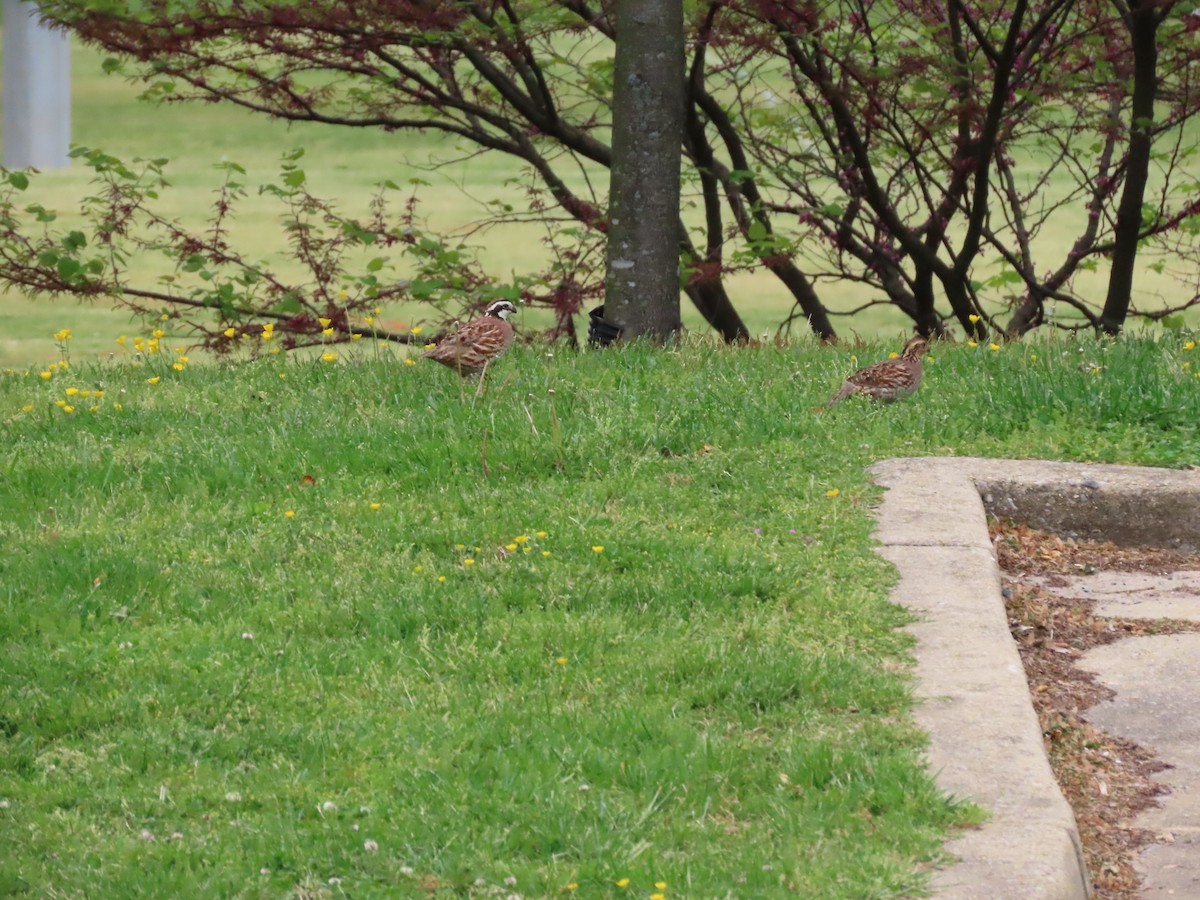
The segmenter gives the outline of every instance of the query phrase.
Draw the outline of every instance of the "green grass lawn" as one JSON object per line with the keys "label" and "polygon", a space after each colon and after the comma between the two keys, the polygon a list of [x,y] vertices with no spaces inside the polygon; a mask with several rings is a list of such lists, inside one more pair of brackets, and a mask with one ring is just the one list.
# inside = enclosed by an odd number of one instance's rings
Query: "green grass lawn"
{"label": "green grass lawn", "polygon": [[878,457],[947,453],[1184,465],[1200,462],[1200,350],[1179,341],[1036,343],[999,349],[936,346],[923,389],[912,401],[878,409],[856,401],[815,413],[848,370],[891,349],[723,348],[710,344],[573,354],[520,346],[492,369],[480,398],[443,368],[358,344],[332,363],[275,356],[243,365],[179,365],[169,335],[160,354],[0,373],[0,769],[0,893],[33,896],[278,896],[896,897],[918,893],[949,829],[975,815],[939,795],[920,763],[922,737],[913,729],[904,613],[886,601],[893,572],[870,551],[874,490],[863,468]]}

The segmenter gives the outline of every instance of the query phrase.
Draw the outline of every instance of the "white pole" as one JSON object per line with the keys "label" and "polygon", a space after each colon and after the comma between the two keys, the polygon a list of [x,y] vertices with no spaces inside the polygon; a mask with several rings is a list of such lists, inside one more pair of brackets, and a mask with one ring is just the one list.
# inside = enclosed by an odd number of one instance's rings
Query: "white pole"
{"label": "white pole", "polygon": [[39,22],[36,5],[19,0],[3,0],[3,35],[2,92],[3,114],[2,124],[3,164],[9,168],[35,167],[44,169],[69,166],[70,122],[70,46],[65,33],[48,29]]}

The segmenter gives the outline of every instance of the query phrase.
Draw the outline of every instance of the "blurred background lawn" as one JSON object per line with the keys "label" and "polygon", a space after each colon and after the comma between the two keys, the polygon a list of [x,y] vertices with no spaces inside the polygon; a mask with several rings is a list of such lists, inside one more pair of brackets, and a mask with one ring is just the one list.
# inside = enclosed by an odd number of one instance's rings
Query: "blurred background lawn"
{"label": "blurred background lawn", "polygon": [[[380,130],[284,123],[221,104],[156,105],[138,99],[141,86],[102,72],[103,54],[75,44],[72,57],[73,143],[102,149],[127,161],[137,158],[168,158],[171,188],[163,193],[160,210],[198,228],[207,220],[223,174],[213,166],[222,161],[235,161],[246,169],[250,194],[242,201],[232,228],[238,245],[249,256],[271,260],[277,269],[287,270],[285,235],[278,226],[279,208],[255,193],[256,186],[277,178],[282,153],[301,146],[306,152],[300,164],[317,196],[336,197],[345,213],[365,216],[375,185],[386,179],[403,185],[419,179],[420,216],[430,228],[462,236],[477,252],[487,271],[498,279],[536,270],[547,260],[544,225],[514,224],[483,231],[476,228],[488,202],[508,202],[522,206],[524,173],[512,159],[497,153],[482,153],[437,134],[385,133]],[[73,352],[80,356],[106,355],[119,335],[143,329],[127,312],[98,303],[30,298],[18,290],[0,290],[0,366],[17,366],[46,362],[58,356],[50,335],[66,327],[74,333]],[[773,333],[792,308],[790,298],[771,275],[731,276],[730,293],[753,334]],[[91,170],[77,162],[71,168],[43,173],[30,190],[31,198],[69,219],[89,191]],[[843,336],[900,338],[910,328],[906,318],[886,306],[834,321]],[[823,300],[834,312],[853,309],[876,297],[860,285],[823,282],[817,286]],[[1137,296],[1141,300],[1173,289],[1166,279],[1148,272],[1139,280]],[[423,310],[415,307],[386,309],[383,318],[404,322],[419,321]],[[527,329],[549,324],[548,313],[530,310],[520,324]],[[707,327],[685,299],[684,320],[690,328],[707,332]],[[1088,276],[1095,284],[1076,284],[1081,291],[1102,292],[1104,273]],[[1072,224],[1064,223],[1063,235],[1049,237],[1049,244],[1070,245]],[[600,191],[607,187],[607,173],[594,171],[587,176]],[[792,333],[807,338],[802,322]],[[146,261],[146,275],[157,274]]]}

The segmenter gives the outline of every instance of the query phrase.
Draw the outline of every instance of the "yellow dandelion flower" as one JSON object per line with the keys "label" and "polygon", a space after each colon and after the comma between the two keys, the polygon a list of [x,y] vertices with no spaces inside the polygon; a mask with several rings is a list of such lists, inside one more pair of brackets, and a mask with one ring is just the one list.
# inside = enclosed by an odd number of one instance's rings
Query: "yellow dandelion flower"
{"label": "yellow dandelion flower", "polygon": [[459,543],[455,545],[455,549],[461,551],[466,549],[466,545],[461,543]]}
{"label": "yellow dandelion flower", "polygon": [[156,339],[162,339],[165,335],[165,331],[162,329],[155,329],[151,332],[151,336]]}
{"label": "yellow dandelion flower", "polygon": [[330,327],[327,327],[322,330],[322,335],[328,337],[334,335],[334,329]]}
{"label": "yellow dandelion flower", "polygon": [[543,539],[548,537],[548,533],[544,531],[539,531],[534,535],[539,539]]}
{"label": "yellow dandelion flower", "polygon": [[626,877],[618,880],[614,883],[621,888],[626,888],[630,883],[630,879]]}
{"label": "yellow dandelion flower", "polygon": [[430,342],[423,345],[423,349],[427,351],[433,349],[437,346],[436,343]]}
{"label": "yellow dandelion flower", "polygon": [[61,408],[62,407],[66,406],[66,401],[61,399],[55,401],[55,405]]}
{"label": "yellow dandelion flower", "polygon": [[667,887],[667,883],[664,881],[659,881],[655,883],[656,890],[657,889],[660,891],[665,891]]}
{"label": "yellow dandelion flower", "polygon": [[223,335],[228,338],[232,338],[236,333],[236,328],[230,327],[223,331]]}
{"label": "yellow dandelion flower", "polygon": [[423,327],[419,326],[414,326],[410,328],[410,333],[415,336],[421,334]]}
{"label": "yellow dandelion flower", "polygon": [[505,549],[510,552],[514,552],[518,549],[518,545],[515,543],[510,543],[505,545]]}
{"label": "yellow dandelion flower", "polygon": [[322,318],[317,319],[323,328],[328,328],[330,325],[332,320],[329,318],[320,317]]}
{"label": "yellow dandelion flower", "polygon": [[475,563],[475,559],[467,557],[469,558],[464,558],[463,563],[464,566],[473,566]]}
{"label": "yellow dandelion flower", "polygon": [[123,410],[123,404],[119,402],[114,402],[111,408],[118,411]]}
{"label": "yellow dandelion flower", "polygon": [[362,335],[358,333],[353,333],[350,337],[350,341],[357,341],[362,339]]}
{"label": "yellow dandelion flower", "polygon": [[185,364],[186,364],[190,361],[188,356],[184,355],[180,355],[179,362]]}
{"label": "yellow dandelion flower", "polygon": [[403,360],[405,365],[412,366],[416,365],[416,361],[411,357],[407,357]]}
{"label": "yellow dandelion flower", "polygon": [[604,550],[604,545],[594,545],[591,549],[598,554],[602,553]]}
{"label": "yellow dandelion flower", "polygon": [[993,351],[998,351],[1002,348],[994,342],[989,345],[989,349]]}
{"label": "yellow dandelion flower", "polygon": [[74,387],[67,387],[64,392],[67,396],[74,396],[80,393],[79,389]]}
{"label": "yellow dandelion flower", "polygon": [[552,556],[551,555],[551,551],[547,550],[543,550],[542,552],[541,550],[541,554],[544,558]]}
{"label": "yellow dandelion flower", "polygon": [[280,379],[286,379],[287,377],[287,373],[281,372],[279,373],[278,374]]}
{"label": "yellow dandelion flower", "polygon": [[414,574],[421,574],[424,570],[422,565],[416,565],[413,569]]}
{"label": "yellow dandelion flower", "polygon": [[319,358],[325,362],[330,362],[335,361],[338,357],[337,353],[332,351],[328,351]]}
{"label": "yellow dandelion flower", "polygon": [[154,385],[158,384],[161,380],[161,376],[154,376],[145,380],[149,384]]}
{"label": "yellow dandelion flower", "polygon": [[566,665],[568,661],[568,657],[557,657],[556,662],[559,666]]}
{"label": "yellow dandelion flower", "polygon": [[894,351],[893,351],[888,354],[888,359],[894,359],[899,358],[900,354]]}
{"label": "yellow dandelion flower", "polygon": [[373,316],[367,316],[364,320],[365,324],[369,327],[373,326],[375,320]]}
{"label": "yellow dandelion flower", "polygon": [[978,343],[973,340],[971,340],[967,342],[967,346],[973,348],[977,347]]}
{"label": "yellow dandelion flower", "polygon": [[1039,358],[1038,357],[1036,353],[1032,353],[1029,357],[1030,361],[1035,361]]}
{"label": "yellow dandelion flower", "polygon": [[68,404],[64,404],[61,408],[64,413],[69,414],[74,411],[74,407]]}
{"label": "yellow dandelion flower", "polygon": [[368,505],[371,510],[377,510],[381,509],[382,504],[378,502],[373,502]]}
{"label": "yellow dandelion flower", "polygon": [[124,346],[127,341],[127,336],[120,336],[114,340],[119,345]]}
{"label": "yellow dandelion flower", "polygon": [[67,360],[63,360],[58,363],[59,368],[65,370],[69,367],[69,363]]}
{"label": "yellow dandelion flower", "polygon": [[171,367],[176,371],[181,372],[185,370],[186,366],[181,362],[177,362]]}
{"label": "yellow dandelion flower", "polygon": [[155,353],[159,351],[160,345],[158,339],[154,339],[146,342],[146,351],[149,353]]}
{"label": "yellow dandelion flower", "polygon": [[1183,346],[1183,350],[1193,350],[1196,346],[1196,342],[1189,339]]}
{"label": "yellow dandelion flower", "polygon": [[514,542],[517,544],[522,544],[527,543],[529,539],[527,535],[519,535],[514,538]]}
{"label": "yellow dandelion flower", "polygon": [[447,580],[445,575],[441,575],[437,577],[437,582],[439,583],[443,583]]}
{"label": "yellow dandelion flower", "polygon": [[569,891],[576,891],[578,888],[578,884],[575,882],[571,882],[566,885],[566,889]]}
{"label": "yellow dandelion flower", "polygon": [[69,340],[73,337],[71,329],[65,328],[54,333],[54,337],[55,341],[64,342]]}
{"label": "yellow dandelion flower", "polygon": [[21,407],[21,412],[27,413],[33,411],[34,407],[32,404],[27,404]]}
{"label": "yellow dandelion flower", "polygon": [[291,509],[284,511],[284,517],[291,519],[295,517],[295,511]]}
{"label": "yellow dandelion flower", "polygon": [[649,895],[649,900],[665,900],[665,894],[661,892],[657,892]]}
{"label": "yellow dandelion flower", "polygon": [[381,313],[381,307],[377,306],[373,309],[374,314],[377,316]]}
{"label": "yellow dandelion flower", "polygon": [[833,488],[826,491],[826,496],[830,498],[834,498],[840,495],[840,488]]}
{"label": "yellow dandelion flower", "polygon": [[167,314],[165,313],[160,315],[160,320],[165,321],[166,321],[171,317]]}
{"label": "yellow dandelion flower", "polygon": [[338,295],[339,299],[343,300],[347,299],[348,295],[348,291],[345,289],[341,289]]}
{"label": "yellow dandelion flower", "polygon": [[39,373],[40,378],[45,379],[50,379],[54,373],[49,370],[44,370]]}
{"label": "yellow dandelion flower", "polygon": [[980,321],[980,316],[975,314],[970,314],[968,317],[969,322],[973,324]]}

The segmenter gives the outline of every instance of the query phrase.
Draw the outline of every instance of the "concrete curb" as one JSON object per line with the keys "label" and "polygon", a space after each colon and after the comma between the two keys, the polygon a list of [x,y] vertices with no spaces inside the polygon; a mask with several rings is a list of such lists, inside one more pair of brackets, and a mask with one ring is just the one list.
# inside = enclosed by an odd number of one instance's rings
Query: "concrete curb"
{"label": "concrete curb", "polygon": [[871,468],[877,482],[888,489],[878,513],[879,553],[897,566],[901,578],[892,598],[920,617],[909,630],[916,636],[917,723],[931,738],[926,760],[940,787],[950,795],[977,803],[991,814],[987,823],[950,841],[946,849],[959,861],[935,874],[930,885],[935,896],[949,900],[1004,898],[1071,900],[1089,897],[1089,884],[1074,815],[1053,778],[1018,653],[1010,635],[1000,590],[999,572],[986,527],[985,510],[1067,534],[1168,546],[1200,546],[1200,474],[1122,466],[963,458],[910,458],[881,461]]}

